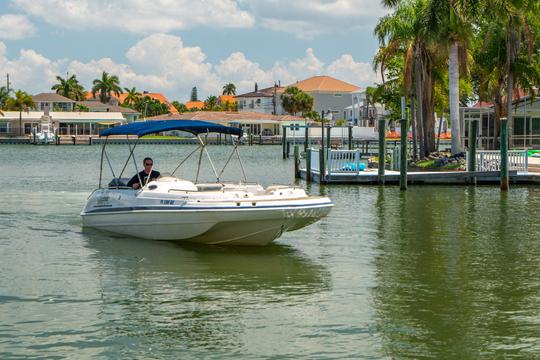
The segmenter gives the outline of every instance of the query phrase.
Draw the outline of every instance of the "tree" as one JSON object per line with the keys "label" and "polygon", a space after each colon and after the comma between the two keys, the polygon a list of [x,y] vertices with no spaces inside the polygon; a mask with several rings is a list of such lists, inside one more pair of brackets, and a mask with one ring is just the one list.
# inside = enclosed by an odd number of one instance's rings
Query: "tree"
{"label": "tree", "polygon": [[30,108],[36,107],[33,101],[31,96],[22,90],[18,90],[13,97],[8,97],[6,104],[6,109],[14,111],[19,111],[19,135],[23,135],[22,128],[22,112],[24,111],[28,112]]}
{"label": "tree", "polygon": [[198,87],[193,87],[191,92],[190,101],[198,101],[197,88]]}
{"label": "tree", "polygon": [[92,93],[95,98],[97,92],[99,94],[99,98],[102,103],[108,103],[111,98],[111,94],[113,93],[118,97],[122,89],[119,85],[119,78],[115,75],[109,75],[107,72],[103,71],[101,79],[95,79],[93,82]]}
{"label": "tree", "polygon": [[211,111],[217,110],[216,109],[218,100],[216,96],[209,96],[205,101],[204,110]]}
{"label": "tree", "polygon": [[179,113],[183,113],[187,111],[189,111],[188,110],[185,105],[186,104],[181,103],[177,101],[173,101],[172,104],[176,109]]}
{"label": "tree", "polygon": [[150,98],[148,95],[143,97],[138,97],[134,106],[135,110],[143,114],[143,118],[151,116],[155,116],[169,113],[169,108],[167,104],[162,104],[159,100]]}
{"label": "tree", "polygon": [[9,92],[5,86],[1,86],[3,87],[0,87],[0,110],[3,109],[5,109],[7,100],[9,98],[11,91],[11,89]]}
{"label": "tree", "polygon": [[84,88],[78,81],[75,74],[65,79],[59,76],[56,76],[58,83],[52,86],[50,90],[55,90],[56,93],[76,101],[81,101],[85,99],[86,92]]}
{"label": "tree", "polygon": [[141,95],[136,89],[135,87],[130,88],[132,89],[127,88],[123,88],[127,94],[127,95],[123,102],[123,105],[130,107],[134,106],[137,100]]}
{"label": "tree", "polygon": [[232,83],[227,83],[227,84],[223,86],[223,90],[222,94],[225,95],[235,95],[236,93],[236,86]]}
{"label": "tree", "polygon": [[86,106],[81,104],[77,104],[75,107],[76,111],[81,112],[89,112],[89,108]]}
{"label": "tree", "polygon": [[304,113],[311,111],[313,107],[313,97],[307,93],[304,92],[296,87],[292,86],[293,87],[287,87],[284,92],[280,96],[282,103],[283,109],[290,114],[294,115],[299,112]]}

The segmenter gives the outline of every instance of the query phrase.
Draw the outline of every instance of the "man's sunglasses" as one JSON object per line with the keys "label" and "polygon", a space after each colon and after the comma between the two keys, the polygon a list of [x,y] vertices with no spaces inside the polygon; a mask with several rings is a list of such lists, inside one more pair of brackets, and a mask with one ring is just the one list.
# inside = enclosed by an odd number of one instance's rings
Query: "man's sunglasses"
{"label": "man's sunglasses", "polygon": [[145,166],[151,166],[154,164],[152,163],[145,163]]}

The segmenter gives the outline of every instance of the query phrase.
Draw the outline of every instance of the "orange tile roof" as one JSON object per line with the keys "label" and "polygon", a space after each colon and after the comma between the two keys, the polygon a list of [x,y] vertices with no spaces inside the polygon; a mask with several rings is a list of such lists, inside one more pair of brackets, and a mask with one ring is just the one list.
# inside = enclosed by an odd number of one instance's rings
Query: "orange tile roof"
{"label": "orange tile roof", "polygon": [[185,105],[188,110],[195,109],[200,109],[204,108],[204,102],[200,101],[187,101],[185,104]]}
{"label": "orange tile roof", "polygon": [[[176,114],[179,112],[178,111],[172,104],[163,94],[159,93],[141,93],[141,96],[145,97],[146,96],[150,97],[152,99],[157,100],[161,103],[167,105],[170,113]],[[118,99],[120,104],[123,103],[128,94],[126,93],[122,93],[117,97]]]}
{"label": "orange tile roof", "polygon": [[233,95],[220,95],[217,102],[222,103],[228,102],[232,104],[236,103],[237,101]]}
{"label": "orange tile roof", "polygon": [[268,120],[281,121],[295,121],[302,122],[306,121],[303,117],[288,115],[276,115],[253,112],[239,112],[207,111],[198,111],[194,112],[188,112],[180,114],[165,114],[147,118],[147,120],[191,120],[214,121],[227,122],[255,120],[260,121]]}
{"label": "orange tile roof", "polygon": [[351,92],[360,90],[360,87],[356,86],[329,76],[314,76],[307,79],[294,83],[293,83],[288,86],[294,86],[298,88],[303,91],[310,92]]}

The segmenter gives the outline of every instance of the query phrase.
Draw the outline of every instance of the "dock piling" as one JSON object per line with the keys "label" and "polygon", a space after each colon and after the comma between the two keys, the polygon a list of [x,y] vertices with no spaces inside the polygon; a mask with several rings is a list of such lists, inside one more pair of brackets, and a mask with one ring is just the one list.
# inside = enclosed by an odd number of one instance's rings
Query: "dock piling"
{"label": "dock piling", "polygon": [[309,129],[306,125],[305,129],[304,140],[304,153],[306,153],[308,149],[309,135]]}
{"label": "dock piling", "polygon": [[407,190],[407,162],[408,158],[407,143],[407,137],[408,129],[406,115],[406,98],[402,96],[401,105],[402,117],[400,127],[401,125],[400,148],[400,190]]}
{"label": "dock piling", "polygon": [[501,158],[500,171],[500,181],[501,191],[509,191],[509,184],[508,161],[508,123],[507,118],[501,118],[500,125],[500,154]]}
{"label": "dock piling", "polygon": [[378,169],[379,184],[384,184],[385,178],[384,180],[385,174],[385,145],[386,119],[379,119],[379,127],[378,129],[379,133],[378,156],[379,154]]}
{"label": "dock piling", "polygon": [[32,129],[33,140],[33,144],[35,145],[37,144],[36,137],[36,129],[34,126]]}
{"label": "dock piling", "polygon": [[287,128],[288,127],[284,126],[282,128],[283,137],[282,135],[282,151],[283,159],[286,159],[287,157],[287,136],[286,138],[287,132]]}
{"label": "dock piling", "polygon": [[311,148],[308,148],[305,153],[306,159],[306,179],[309,183],[311,180],[311,155],[312,151]]}
{"label": "dock piling", "polygon": [[327,132],[327,145],[326,143],[327,149],[329,149],[331,148],[331,126],[330,126],[326,128]]}
{"label": "dock piling", "polygon": [[469,137],[469,144],[468,168],[468,172],[472,172],[471,179],[471,184],[476,184],[476,152],[477,148],[478,126],[478,120],[470,120]]}
{"label": "dock piling", "polygon": [[295,145],[294,148],[294,173],[295,179],[298,179],[300,176],[300,150],[299,145]]}
{"label": "dock piling", "polygon": [[348,149],[351,150],[353,149],[352,136],[352,126],[349,125],[348,128]]}

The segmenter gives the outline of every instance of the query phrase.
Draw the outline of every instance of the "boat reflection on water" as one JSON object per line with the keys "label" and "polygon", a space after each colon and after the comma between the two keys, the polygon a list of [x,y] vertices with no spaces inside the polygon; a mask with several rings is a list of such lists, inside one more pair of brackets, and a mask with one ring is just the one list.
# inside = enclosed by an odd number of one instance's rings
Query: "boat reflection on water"
{"label": "boat reflection on water", "polygon": [[305,303],[314,295],[330,288],[330,275],[328,270],[292,247],[276,244],[265,247],[217,247],[197,244],[185,245],[169,242],[156,242],[140,239],[111,236],[95,230],[84,229],[85,246],[93,252],[101,285],[104,320],[111,323],[112,336],[138,336],[137,345],[141,346],[156,341],[163,343],[163,338],[169,337],[186,346],[195,346],[200,349],[219,347],[224,350],[229,347],[238,346],[246,329],[245,324],[252,317],[257,317],[273,308]]}

